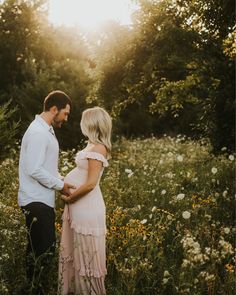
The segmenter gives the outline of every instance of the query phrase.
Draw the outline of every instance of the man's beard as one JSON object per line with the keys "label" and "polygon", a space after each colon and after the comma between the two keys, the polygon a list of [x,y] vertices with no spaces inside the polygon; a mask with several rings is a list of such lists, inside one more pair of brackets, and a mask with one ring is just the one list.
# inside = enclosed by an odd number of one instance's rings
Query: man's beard
{"label": "man's beard", "polygon": [[57,128],[61,128],[63,121],[58,120],[58,115],[56,115],[53,120],[52,123],[53,127]]}

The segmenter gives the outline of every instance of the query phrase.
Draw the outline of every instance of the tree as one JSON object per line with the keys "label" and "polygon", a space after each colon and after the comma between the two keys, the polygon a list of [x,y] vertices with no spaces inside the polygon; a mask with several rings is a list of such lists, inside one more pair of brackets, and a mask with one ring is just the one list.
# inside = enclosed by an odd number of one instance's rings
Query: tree
{"label": "tree", "polygon": [[20,132],[19,136],[20,138],[30,122],[36,114],[42,111],[43,100],[50,91],[57,89],[64,91],[70,95],[73,101],[73,109],[71,117],[75,117],[76,123],[69,120],[67,127],[64,127],[58,135],[62,148],[75,147],[80,141],[82,136],[80,132],[79,120],[81,112],[86,106],[85,98],[92,81],[87,72],[89,67],[87,52],[87,48],[79,29],[54,28],[46,19],[47,13],[45,9],[44,1],[34,0],[30,1],[22,0],[5,0],[0,6],[0,102],[4,103],[10,99],[12,100],[12,105],[17,105],[18,109],[14,114],[12,119],[18,120],[21,119]]}

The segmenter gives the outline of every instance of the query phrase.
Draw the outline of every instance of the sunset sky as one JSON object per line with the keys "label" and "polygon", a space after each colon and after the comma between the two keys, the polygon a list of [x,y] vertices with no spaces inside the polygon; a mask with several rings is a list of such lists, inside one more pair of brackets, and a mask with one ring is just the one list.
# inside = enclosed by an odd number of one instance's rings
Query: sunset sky
{"label": "sunset sky", "polygon": [[86,29],[90,29],[95,28],[100,24],[108,20],[114,20],[118,21],[122,24],[127,25],[131,24],[131,15],[134,10],[138,7],[134,5],[134,3],[129,0],[49,0],[49,19],[53,24],[58,25],[64,25],[69,26],[78,25]]}

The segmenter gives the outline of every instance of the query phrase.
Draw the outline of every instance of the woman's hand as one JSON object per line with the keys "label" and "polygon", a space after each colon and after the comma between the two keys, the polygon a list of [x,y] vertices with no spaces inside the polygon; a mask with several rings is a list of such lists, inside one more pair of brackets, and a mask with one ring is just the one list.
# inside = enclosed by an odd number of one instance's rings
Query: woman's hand
{"label": "woman's hand", "polygon": [[61,195],[61,199],[66,203],[68,204],[73,203],[73,201],[71,197],[72,196]]}

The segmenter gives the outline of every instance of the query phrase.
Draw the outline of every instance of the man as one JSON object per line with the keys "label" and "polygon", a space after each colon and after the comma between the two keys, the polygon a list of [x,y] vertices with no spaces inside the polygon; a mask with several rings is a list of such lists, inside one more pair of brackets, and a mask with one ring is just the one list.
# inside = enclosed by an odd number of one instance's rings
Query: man
{"label": "man", "polygon": [[60,128],[63,122],[67,121],[71,106],[71,99],[64,92],[58,91],[53,91],[45,98],[43,111],[40,115],[36,115],[35,119],[30,125],[23,136],[20,154],[19,169],[19,183],[18,202],[25,215],[27,228],[29,233],[26,257],[26,264],[27,276],[31,289],[31,293],[38,294],[44,294],[42,285],[44,280],[41,278],[49,276],[46,269],[49,264],[55,245],[55,215],[54,211],[55,199],[55,190],[59,191],[64,195],[70,195],[69,189],[74,187],[62,181],[59,176],[58,169],[58,164],[59,146],[53,128]]}

